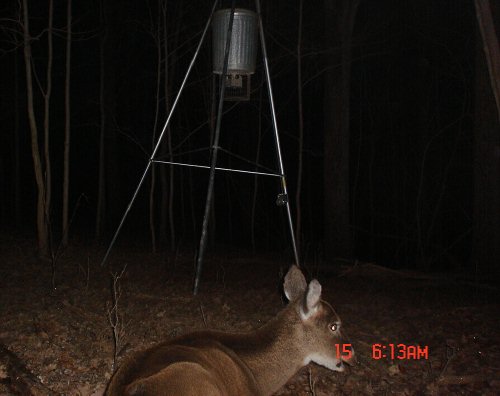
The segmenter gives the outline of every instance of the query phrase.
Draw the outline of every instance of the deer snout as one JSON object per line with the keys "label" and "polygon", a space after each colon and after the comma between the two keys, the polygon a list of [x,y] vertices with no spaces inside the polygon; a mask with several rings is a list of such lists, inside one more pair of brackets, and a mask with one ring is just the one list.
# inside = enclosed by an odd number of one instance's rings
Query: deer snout
{"label": "deer snout", "polygon": [[351,344],[344,344],[344,346],[343,348],[346,353],[345,353],[341,355],[341,362],[344,362],[348,364],[348,365],[352,365],[355,361],[355,354],[354,349]]}
{"label": "deer snout", "polygon": [[339,360],[336,365],[334,369],[334,371],[341,372],[343,372],[345,369],[344,365],[343,360]]}
{"label": "deer snout", "polygon": [[344,344],[343,347],[344,354],[340,355],[340,359],[336,359],[335,367],[331,368],[335,371],[342,372],[346,369],[344,363],[348,363],[346,364],[351,365],[355,362],[354,350],[350,344]]}

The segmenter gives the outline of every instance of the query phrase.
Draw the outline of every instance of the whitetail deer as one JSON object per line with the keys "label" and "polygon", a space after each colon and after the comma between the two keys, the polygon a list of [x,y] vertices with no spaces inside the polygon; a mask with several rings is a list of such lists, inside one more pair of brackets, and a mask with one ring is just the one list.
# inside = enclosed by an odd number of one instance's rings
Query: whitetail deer
{"label": "whitetail deer", "polygon": [[321,299],[321,285],[316,279],[307,284],[304,276],[297,266],[292,266],[285,277],[284,292],[290,303],[274,318],[256,331],[240,334],[230,334],[212,331],[200,331],[158,344],[142,352],[136,353],[123,364],[114,375],[105,394],[109,396],[136,395],[161,395],[184,396],[188,395],[219,396],[269,395],[280,389],[300,368],[312,361],[334,371],[343,371],[343,361],[348,361],[354,356],[349,344],[344,344],[340,330],[341,322],[331,305]]}

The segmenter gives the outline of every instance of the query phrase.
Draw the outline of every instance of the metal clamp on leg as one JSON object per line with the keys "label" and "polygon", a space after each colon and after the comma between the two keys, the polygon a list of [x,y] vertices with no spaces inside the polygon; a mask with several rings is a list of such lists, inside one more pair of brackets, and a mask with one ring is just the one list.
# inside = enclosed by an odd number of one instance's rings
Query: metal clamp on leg
{"label": "metal clamp on leg", "polygon": [[288,194],[284,193],[279,193],[276,200],[276,205],[279,206],[285,206],[288,202]]}

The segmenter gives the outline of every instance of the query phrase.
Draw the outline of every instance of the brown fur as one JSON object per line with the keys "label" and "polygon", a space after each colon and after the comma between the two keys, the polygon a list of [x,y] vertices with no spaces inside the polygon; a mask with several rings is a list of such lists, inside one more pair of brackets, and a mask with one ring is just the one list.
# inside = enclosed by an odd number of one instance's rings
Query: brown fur
{"label": "brown fur", "polygon": [[335,370],[341,370],[342,361],[335,357],[335,343],[343,343],[340,330],[334,332],[329,328],[332,323],[340,323],[339,319],[329,304],[320,301],[321,286],[314,280],[307,286],[305,279],[297,267],[292,267],[285,279],[285,293],[293,301],[268,323],[256,331],[242,334],[231,334],[213,331],[202,331],[189,334],[156,345],[129,358],[118,370],[113,377],[106,392],[106,396],[139,395],[159,396],[164,395],[186,396],[190,395],[223,396],[239,395],[244,396],[270,395],[282,386],[306,363],[311,360]]}

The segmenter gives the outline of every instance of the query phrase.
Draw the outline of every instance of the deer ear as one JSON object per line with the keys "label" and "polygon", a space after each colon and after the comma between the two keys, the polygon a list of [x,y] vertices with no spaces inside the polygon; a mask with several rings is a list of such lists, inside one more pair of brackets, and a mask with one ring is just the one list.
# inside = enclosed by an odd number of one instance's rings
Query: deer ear
{"label": "deer ear", "polygon": [[304,275],[296,265],[292,265],[289,270],[285,277],[284,282],[284,292],[288,300],[291,301],[295,300],[302,296],[306,289],[307,285]]}
{"label": "deer ear", "polygon": [[321,299],[321,294],[322,288],[320,283],[315,279],[310,282],[308,286],[306,295],[304,297],[304,303],[302,307],[301,312],[303,319],[307,318],[316,311]]}

